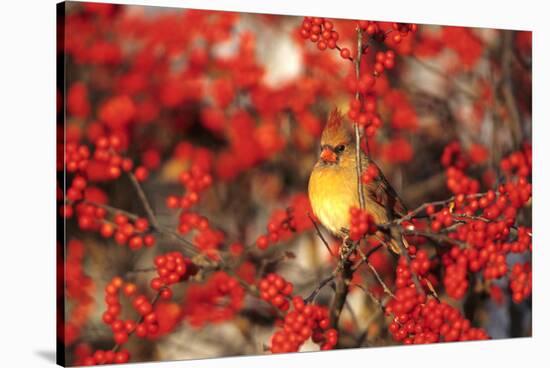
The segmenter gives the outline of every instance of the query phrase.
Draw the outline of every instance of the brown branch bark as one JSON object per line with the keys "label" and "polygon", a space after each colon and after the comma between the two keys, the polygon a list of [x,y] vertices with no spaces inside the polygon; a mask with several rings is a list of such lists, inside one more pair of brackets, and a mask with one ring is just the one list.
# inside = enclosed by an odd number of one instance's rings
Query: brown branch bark
{"label": "brown branch bark", "polygon": [[[346,239],[344,239],[340,251],[340,259],[336,274],[336,281],[335,292],[330,309],[330,322],[333,327],[337,328],[342,309],[345,303],[349,289],[349,283],[353,275],[352,264],[349,260],[349,257],[356,248],[358,244],[348,244]],[[365,209],[365,200],[363,190],[363,184],[361,178],[362,174],[361,151],[361,135],[358,123],[354,122],[356,172],[358,195],[361,209]],[[363,51],[363,36],[361,28],[357,26],[356,30],[357,38],[357,55],[354,61],[356,79],[359,80],[361,59]],[[354,97],[359,100],[359,91],[357,90]]]}
{"label": "brown branch bark", "polygon": [[347,295],[349,291],[349,283],[353,275],[352,264],[349,260],[349,255],[347,255],[340,260],[342,266],[338,268],[340,268],[337,274],[335,285],[335,292],[330,308],[330,323],[334,328],[338,328],[338,324],[341,313],[346,301]]}

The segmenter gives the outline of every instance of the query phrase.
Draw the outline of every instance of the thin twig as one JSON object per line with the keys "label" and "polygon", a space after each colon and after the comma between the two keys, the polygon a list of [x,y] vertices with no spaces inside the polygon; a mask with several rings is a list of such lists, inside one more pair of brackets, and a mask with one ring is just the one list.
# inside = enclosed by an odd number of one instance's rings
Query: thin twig
{"label": "thin twig", "polygon": [[446,235],[424,231],[405,229],[401,229],[401,233],[408,235],[420,236],[428,238],[436,241],[439,243],[448,243],[457,245],[463,249],[469,246],[468,244],[462,241],[446,236]]}
{"label": "thin twig", "polygon": [[[361,148],[361,136],[358,122],[356,120],[354,123],[355,146],[356,172],[356,177],[358,189],[358,195],[361,209],[365,210],[365,199],[363,191],[363,184],[361,179],[362,175]],[[355,65],[355,75],[357,82],[360,77],[360,67],[362,52],[362,31],[360,27],[357,27],[356,31],[357,35],[357,56],[354,63]],[[356,100],[359,100],[359,90],[356,90],[355,97]]]}
{"label": "thin twig", "polygon": [[143,273],[152,272],[156,271],[158,269],[155,267],[148,267],[150,268],[137,269],[131,270],[126,272],[127,275],[135,274],[139,273]]}
{"label": "thin twig", "polygon": [[[332,301],[330,309],[330,319],[331,325],[337,328],[340,315],[346,299],[349,289],[349,283],[353,275],[352,264],[348,259],[358,245],[358,243],[350,244],[347,243],[347,238],[344,238],[340,250],[340,260],[336,271],[336,281],[335,294]],[[363,190],[363,184],[361,178],[362,174],[361,151],[361,136],[358,122],[354,122],[355,145],[356,175],[358,195],[361,209],[365,209],[365,200]],[[360,66],[363,49],[363,36],[361,28],[357,26],[356,30],[357,38],[357,56],[354,60],[355,72],[356,79],[359,80],[360,74]],[[358,89],[355,94],[355,100],[360,98]]]}
{"label": "thin twig", "polygon": [[378,282],[382,287],[384,292],[393,298],[395,298],[395,296],[384,282],[374,266],[370,263],[367,256],[359,249],[357,250],[362,259],[367,265],[375,277]]}
{"label": "thin twig", "polygon": [[[369,290],[363,286],[358,284],[353,284],[353,286],[357,287],[367,294],[371,299],[374,303],[378,305],[383,312],[385,309],[385,301],[381,299],[379,299]],[[388,300],[390,299],[385,299]]]}
{"label": "thin twig", "polygon": [[309,218],[314,226],[317,234],[322,241],[324,245],[332,257],[335,257],[335,255],[332,251],[328,243],[324,237],[323,236],[316,222],[309,212],[307,214]]}
{"label": "thin twig", "polygon": [[[441,206],[446,205],[456,200],[456,196],[453,196],[448,199],[424,203],[415,209],[411,211],[406,215],[402,217],[395,219],[392,223],[400,224],[406,221],[409,221],[414,218],[420,213],[430,206]],[[487,194],[485,193],[477,193],[475,194],[470,194],[465,196],[465,199],[480,198]],[[389,228],[392,224],[380,224],[377,226],[384,228],[384,227]]]}
{"label": "thin twig", "polygon": [[307,303],[311,303],[316,297],[323,288],[332,281],[333,281],[337,273],[333,271],[329,276],[322,280],[319,284],[312,292],[309,296],[303,300]]}
{"label": "thin twig", "polygon": [[132,172],[128,172],[128,176],[137,193],[143,207],[151,224],[154,228],[158,228],[159,224],[151,206],[139,182]]}

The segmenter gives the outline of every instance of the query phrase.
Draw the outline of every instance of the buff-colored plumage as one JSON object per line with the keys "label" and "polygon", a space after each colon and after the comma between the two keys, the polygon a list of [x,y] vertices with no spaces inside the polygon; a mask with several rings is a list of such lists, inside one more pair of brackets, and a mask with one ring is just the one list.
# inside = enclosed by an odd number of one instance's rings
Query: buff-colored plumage
{"label": "buff-colored plumage", "polygon": [[[320,221],[330,232],[339,237],[345,237],[350,225],[350,207],[360,207],[357,184],[355,145],[354,137],[348,128],[349,124],[345,122],[343,117],[337,109],[331,113],[321,138],[321,156],[314,167],[310,177],[308,190],[313,212]],[[403,216],[406,212],[405,208],[396,193],[378,168],[379,176],[367,184],[363,184],[363,190],[366,210],[372,215],[376,223],[385,223],[394,218]],[[378,233],[380,237],[386,240],[393,251],[399,254],[399,246],[394,236]],[[362,172],[372,165],[376,165],[367,155],[361,152]]]}

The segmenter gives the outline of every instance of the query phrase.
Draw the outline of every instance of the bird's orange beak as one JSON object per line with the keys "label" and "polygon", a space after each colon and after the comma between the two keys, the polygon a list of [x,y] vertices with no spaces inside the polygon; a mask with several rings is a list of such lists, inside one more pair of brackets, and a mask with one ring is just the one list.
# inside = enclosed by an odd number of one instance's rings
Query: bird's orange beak
{"label": "bird's orange beak", "polygon": [[337,156],[335,152],[328,147],[324,147],[321,152],[320,157],[323,161],[330,163],[335,163],[337,160]]}

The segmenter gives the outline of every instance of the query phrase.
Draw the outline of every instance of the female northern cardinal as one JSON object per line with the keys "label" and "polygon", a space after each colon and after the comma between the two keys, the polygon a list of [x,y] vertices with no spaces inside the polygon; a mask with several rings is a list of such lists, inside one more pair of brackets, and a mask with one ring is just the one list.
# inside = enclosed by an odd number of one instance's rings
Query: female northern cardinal
{"label": "female northern cardinal", "polygon": [[[341,114],[337,109],[331,112],[321,138],[321,151],[319,159],[314,167],[309,180],[309,197],[314,214],[326,228],[335,235],[341,238],[346,238],[349,232],[351,207],[360,207],[356,167],[356,148],[353,136],[347,127]],[[373,217],[375,224],[382,224],[405,215],[407,211],[401,200],[376,165],[365,153],[361,152],[362,173],[372,164],[376,167],[379,174],[368,183],[362,185],[365,201],[365,210]],[[386,242],[394,252],[399,254],[401,248],[398,242],[402,241],[403,247],[408,245],[397,230],[388,233],[377,232],[377,235]]]}

